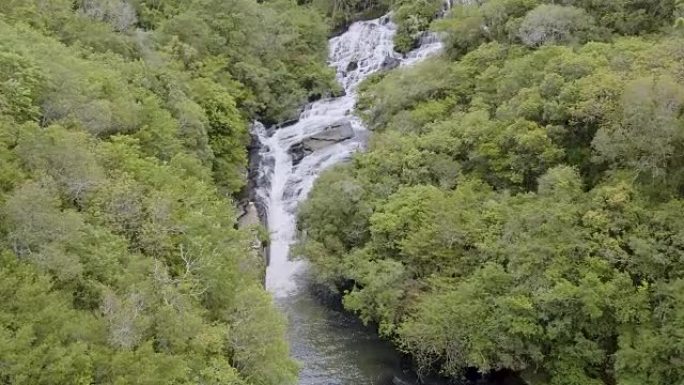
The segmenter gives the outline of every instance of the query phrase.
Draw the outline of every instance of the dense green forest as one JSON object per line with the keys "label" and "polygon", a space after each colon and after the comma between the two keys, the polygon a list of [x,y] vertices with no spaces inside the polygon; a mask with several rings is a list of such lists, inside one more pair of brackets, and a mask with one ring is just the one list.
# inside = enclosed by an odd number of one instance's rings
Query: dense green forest
{"label": "dense green forest", "polygon": [[189,384],[282,385],[296,383],[297,365],[290,359],[282,320],[262,287],[263,259],[253,248],[254,231],[234,229],[237,212],[232,201],[246,183],[248,122],[255,117],[271,123],[293,117],[302,103],[335,90],[333,74],[326,66],[328,25],[320,11],[288,1],[257,2],[250,0],[0,0],[0,297],[0,383],[17,385],[64,384]]}
{"label": "dense green forest", "polygon": [[[684,64],[684,2],[672,0],[480,0],[456,2],[446,18],[432,22],[432,28],[443,33],[447,52],[416,66],[377,75],[362,85],[358,112],[373,131],[368,150],[321,176],[298,218],[302,236],[297,252],[310,261],[319,280],[343,295],[343,304],[413,357],[420,370],[458,378],[474,368],[483,373],[500,370],[517,371],[530,385],[646,385],[683,384],[684,378]],[[424,3],[428,20],[435,18],[432,5]]]}

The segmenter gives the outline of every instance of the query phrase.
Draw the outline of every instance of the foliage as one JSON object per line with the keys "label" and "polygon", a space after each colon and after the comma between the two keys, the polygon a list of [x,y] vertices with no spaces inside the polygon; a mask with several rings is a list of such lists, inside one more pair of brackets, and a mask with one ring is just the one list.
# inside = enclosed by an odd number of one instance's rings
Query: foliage
{"label": "foliage", "polygon": [[678,337],[684,330],[681,313],[684,244],[683,111],[681,63],[684,53],[673,1],[581,1],[491,0],[458,3],[438,27],[445,35],[447,54],[407,69],[401,68],[372,78],[360,87],[359,113],[373,133],[367,151],[321,176],[300,211],[299,225],[303,235],[296,250],[312,263],[317,279],[343,295],[344,305],[413,357],[419,370],[439,373],[457,379],[475,369],[484,374],[503,370],[516,372],[530,384],[578,385],[595,384],[673,384],[681,382],[683,349]]}
{"label": "foliage", "polygon": [[440,0],[403,0],[394,4],[393,20],[398,27],[394,41],[396,52],[406,53],[415,47],[424,32],[429,29],[430,22],[440,14],[444,5],[444,1]]}
{"label": "foliage", "polygon": [[594,21],[583,9],[570,6],[562,6],[545,4],[537,7],[528,13],[522,21],[519,32],[519,37],[523,43],[529,46],[537,46],[545,44],[561,44],[579,41],[579,42],[586,41],[586,35],[590,35],[592,29],[595,29]]}
{"label": "foliage", "polygon": [[296,383],[297,366],[289,357],[283,320],[261,286],[264,261],[251,249],[252,232],[235,229],[236,211],[229,200],[245,186],[247,124],[254,117],[274,122],[291,117],[301,103],[331,91],[334,79],[325,63],[327,25],[315,10],[283,0],[262,4],[247,0],[149,1],[145,0],[19,1],[0,2],[0,274],[0,382],[16,384],[186,384],[282,385]]}
{"label": "foliage", "polygon": [[445,20],[436,21],[435,29],[448,33],[446,40],[448,51],[453,57],[459,57],[476,48],[484,42],[521,43],[532,46],[548,43],[556,44],[581,43],[588,41],[605,41],[617,36],[630,35],[643,35],[655,32],[674,24],[676,6],[674,0],[658,0],[652,1],[630,0],[599,1],[593,0],[571,0],[563,1],[539,0],[487,0],[485,1],[469,1],[456,4]]}

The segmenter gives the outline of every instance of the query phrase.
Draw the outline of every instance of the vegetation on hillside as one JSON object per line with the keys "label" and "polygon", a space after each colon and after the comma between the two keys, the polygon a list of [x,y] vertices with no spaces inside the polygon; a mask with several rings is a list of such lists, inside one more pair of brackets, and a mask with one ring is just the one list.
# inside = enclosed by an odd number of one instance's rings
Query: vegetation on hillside
{"label": "vegetation on hillside", "polygon": [[374,133],[368,150],[322,176],[298,216],[303,235],[297,251],[311,262],[320,281],[343,295],[345,305],[414,357],[419,369],[459,378],[471,367],[484,373],[505,369],[518,372],[532,385],[644,385],[679,384],[684,377],[684,161],[684,40],[679,26],[684,4],[671,0],[570,1],[490,0],[458,5],[434,27],[445,33],[447,54],[418,65],[377,76],[364,83],[359,102],[360,113]]}
{"label": "vegetation on hillside", "polygon": [[282,320],[262,287],[263,261],[252,249],[254,233],[234,229],[236,212],[230,199],[245,185],[247,125],[253,117],[273,122],[293,117],[302,102],[331,91],[334,78],[325,63],[327,26],[317,11],[286,1],[259,3],[249,0],[50,0],[3,0],[0,4],[0,295],[0,382],[8,384],[191,384],[280,385],[296,383],[297,366],[289,357]]}

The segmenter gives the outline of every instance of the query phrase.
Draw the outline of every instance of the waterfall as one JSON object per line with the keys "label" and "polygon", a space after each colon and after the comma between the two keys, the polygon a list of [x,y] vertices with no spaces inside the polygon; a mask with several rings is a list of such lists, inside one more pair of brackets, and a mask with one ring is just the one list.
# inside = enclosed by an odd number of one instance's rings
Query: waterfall
{"label": "waterfall", "polygon": [[306,106],[296,123],[277,129],[268,130],[258,122],[254,124],[253,131],[261,145],[256,194],[261,205],[265,208],[267,223],[271,237],[269,261],[266,277],[266,288],[277,297],[292,295],[297,289],[296,275],[304,269],[304,262],[289,260],[290,247],[296,236],[295,218],[297,206],[307,195],[321,171],[348,158],[363,145],[366,130],[361,121],[352,114],[356,99],[356,89],[359,83],[375,72],[401,65],[410,65],[441,50],[439,39],[424,37],[420,47],[404,56],[393,51],[393,39],[396,28],[387,15],[377,19],[353,23],[345,33],[329,40],[329,64],[336,69],[337,79],[344,89],[345,96],[320,100]]}

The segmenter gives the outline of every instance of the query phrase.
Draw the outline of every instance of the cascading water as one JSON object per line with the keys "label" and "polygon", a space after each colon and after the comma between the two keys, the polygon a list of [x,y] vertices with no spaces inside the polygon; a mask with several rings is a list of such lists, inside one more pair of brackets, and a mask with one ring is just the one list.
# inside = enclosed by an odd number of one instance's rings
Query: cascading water
{"label": "cascading water", "polygon": [[[365,129],[359,120],[351,114],[356,100],[356,86],[371,74],[389,66],[412,64],[440,50],[441,44],[438,39],[427,37],[422,40],[426,43],[403,57],[393,50],[394,25],[386,17],[352,24],[347,32],[330,40],[330,63],[337,71],[337,79],[344,88],[346,95],[336,98],[320,100],[307,106],[296,123],[269,133],[263,126],[257,123],[254,130],[262,146],[260,171],[262,184],[256,188],[258,197],[267,209],[268,226],[271,234],[270,261],[267,272],[266,287],[277,297],[287,296],[297,289],[297,281],[292,277],[303,268],[302,262],[289,260],[289,248],[295,237],[295,213],[298,203],[306,197],[316,178],[322,170],[347,158],[362,145]],[[304,157],[298,164],[294,165],[291,148],[308,140],[317,139],[316,134],[329,131],[329,144]],[[351,128],[351,136],[346,132]]]}
{"label": "cascading water", "polygon": [[365,130],[362,124],[352,113],[356,99],[356,89],[359,83],[370,75],[383,69],[412,64],[441,50],[441,43],[433,35],[425,35],[419,48],[404,56],[393,51],[393,37],[396,29],[387,15],[378,19],[353,23],[345,34],[331,39],[329,43],[330,63],[337,71],[337,79],[346,92],[344,96],[320,100],[307,106],[296,123],[277,129],[268,130],[257,122],[252,130],[261,144],[256,192],[260,204],[264,208],[271,239],[266,281],[266,286],[289,319],[291,344],[294,357],[302,363],[301,384],[312,385],[358,385],[391,383],[401,376],[398,357],[392,348],[359,325],[352,317],[317,304],[306,289],[305,262],[289,259],[290,247],[296,236],[296,225],[295,221],[297,205],[306,197],[321,171],[348,158],[364,144]]}

